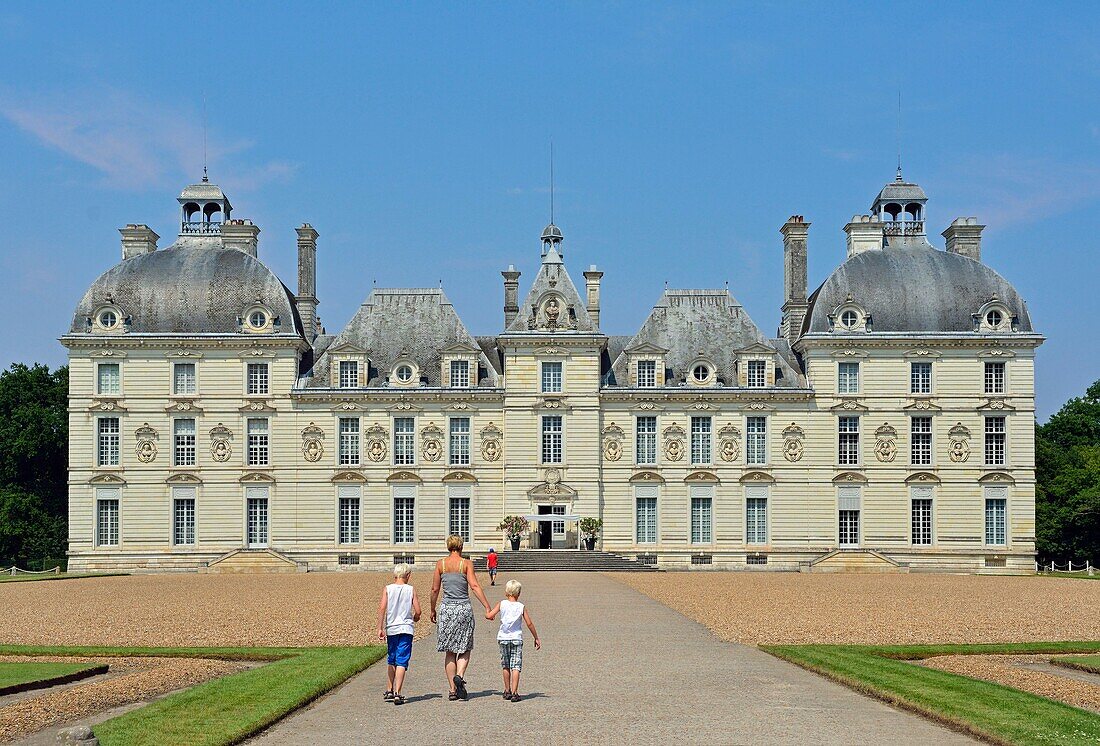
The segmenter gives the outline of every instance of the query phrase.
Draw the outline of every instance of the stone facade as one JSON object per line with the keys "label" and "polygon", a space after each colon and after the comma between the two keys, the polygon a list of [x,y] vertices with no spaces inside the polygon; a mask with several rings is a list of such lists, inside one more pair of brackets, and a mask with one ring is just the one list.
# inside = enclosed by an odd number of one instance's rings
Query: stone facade
{"label": "stone facade", "polygon": [[505,515],[550,515],[521,540],[525,548],[577,546],[576,516],[603,518],[602,548],[671,568],[803,569],[841,554],[871,556],[916,570],[1029,570],[1034,558],[1034,357],[1043,338],[1033,331],[1025,304],[1006,281],[980,262],[980,227],[973,218],[959,219],[946,231],[950,252],[930,246],[924,228],[925,193],[900,177],[846,227],[850,256],[816,291],[806,293],[809,223],[797,215],[783,225],[784,317],[777,336],[764,335],[727,290],[665,290],[635,335],[609,336],[599,327],[600,271],[590,266],[582,294],[565,268],[562,231],[552,224],[542,233],[542,263],[521,304],[519,271],[504,270],[504,328],[495,336],[473,337],[439,288],[375,289],[343,331],[329,336],[317,317],[317,231],[307,223],[298,229],[299,293],[290,292],[258,259],[258,227],[229,217],[230,203],[221,190],[205,181],[183,191],[180,238],[168,249],[156,249],[157,235],[142,224],[123,227],[123,260],[90,286],[63,338],[70,357],[70,568],[196,570],[234,550],[268,547],[311,569],[383,567],[400,558],[437,555],[446,534],[462,533],[475,553],[504,542],[497,525]]}

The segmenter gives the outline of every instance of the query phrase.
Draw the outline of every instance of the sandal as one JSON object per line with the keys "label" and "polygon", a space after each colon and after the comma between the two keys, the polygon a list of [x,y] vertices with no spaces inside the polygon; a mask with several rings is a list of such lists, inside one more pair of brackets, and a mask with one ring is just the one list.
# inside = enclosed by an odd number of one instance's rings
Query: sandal
{"label": "sandal", "polygon": [[458,696],[455,692],[451,692],[449,693],[448,694],[448,701],[454,701],[458,700]]}
{"label": "sandal", "polygon": [[397,706],[405,704],[406,701],[404,696],[400,694],[395,694],[393,698],[393,703]]}
{"label": "sandal", "polygon": [[384,693],[384,701],[392,701],[394,698],[394,692],[391,690],[386,690]]}
{"label": "sandal", "polygon": [[521,699],[520,695],[513,693],[510,698],[511,703],[512,702],[519,702],[522,700]]}
{"label": "sandal", "polygon": [[459,699],[466,700],[468,699],[468,692],[466,687],[466,683],[461,676],[456,675],[452,678],[455,685],[455,693]]}
{"label": "sandal", "polygon": [[505,700],[509,700],[511,698],[512,694],[510,691],[506,690],[503,693],[503,697]]}

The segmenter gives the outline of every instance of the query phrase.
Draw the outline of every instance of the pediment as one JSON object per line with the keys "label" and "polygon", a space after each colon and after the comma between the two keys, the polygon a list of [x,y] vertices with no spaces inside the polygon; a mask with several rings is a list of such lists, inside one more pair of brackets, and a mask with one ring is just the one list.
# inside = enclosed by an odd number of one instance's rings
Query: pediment
{"label": "pediment", "polygon": [[542,396],[535,404],[533,408],[537,410],[547,410],[555,412],[567,412],[572,410],[564,396]]}
{"label": "pediment", "polygon": [[905,357],[911,359],[936,359],[942,357],[942,354],[936,350],[922,347],[910,350],[905,353]]}
{"label": "pediment", "polygon": [[633,474],[628,481],[631,483],[656,483],[663,484],[665,481],[659,473],[649,470],[645,470]]}
{"label": "pediment", "polygon": [[245,414],[268,414],[277,412],[277,410],[267,399],[250,401],[238,409],[239,412]]}
{"label": "pediment", "polygon": [[359,355],[366,355],[369,350],[349,342],[343,342],[338,344],[330,346],[326,351],[329,355],[336,354]]}
{"label": "pediment", "polygon": [[388,476],[386,481],[389,483],[422,483],[422,479],[414,472],[407,470],[399,470],[394,472],[393,472]]}
{"label": "pediment", "polygon": [[836,350],[831,356],[836,359],[859,359],[866,358],[869,356],[867,352],[853,346],[849,346]]}
{"label": "pediment", "polygon": [[92,413],[98,413],[125,412],[127,410],[120,400],[115,398],[96,398],[87,410]]}
{"label": "pediment", "polygon": [[478,481],[476,477],[470,472],[465,470],[453,470],[455,471],[450,471],[443,476],[442,482],[447,483],[477,483]]}
{"label": "pediment", "polygon": [[861,403],[858,399],[850,398],[842,398],[838,403],[831,407],[831,411],[843,414],[848,412],[863,413],[869,411],[867,407]]}
{"label": "pediment", "polygon": [[931,398],[919,398],[914,400],[907,405],[903,407],[903,411],[938,412],[943,409],[935,403]]}
{"label": "pediment", "polygon": [[237,357],[244,359],[273,358],[276,356],[274,351],[257,346],[253,346],[240,352]]}
{"label": "pediment", "polygon": [[179,399],[172,402],[166,406],[165,410],[167,414],[182,413],[192,413],[201,414],[203,410],[194,399]]}
{"label": "pediment", "polygon": [[274,483],[276,480],[272,475],[264,472],[247,472],[240,477],[238,481],[241,483]]}
{"label": "pediment", "polygon": [[663,355],[669,352],[668,348],[664,348],[650,342],[642,342],[638,344],[624,349],[624,352],[630,355]]}
{"label": "pediment", "polygon": [[855,483],[862,484],[866,484],[868,480],[865,475],[854,471],[845,471],[839,473],[833,477],[832,482],[835,484],[851,484]]}
{"label": "pediment", "polygon": [[983,350],[978,353],[978,357],[984,359],[1006,359],[1016,357],[1015,353],[1010,349],[997,347],[999,348],[991,348]]}
{"label": "pediment", "polygon": [[914,485],[931,484],[939,484],[941,480],[936,474],[925,471],[912,473],[904,480],[906,484]]}
{"label": "pediment", "polygon": [[1014,485],[1015,481],[1012,475],[1006,472],[1000,471],[994,471],[983,475],[977,480],[981,484],[1001,484]]}
{"label": "pediment", "polygon": [[575,497],[577,494],[576,490],[564,483],[547,481],[537,484],[526,492],[528,496],[534,498],[546,497],[555,498],[564,498]]}
{"label": "pediment", "polygon": [[697,470],[688,474],[684,479],[684,483],[703,483],[716,484],[720,482],[717,476],[712,472],[704,470]]}
{"label": "pediment", "polygon": [[467,343],[460,340],[442,348],[441,352],[448,353],[468,353],[481,352],[481,348]]}
{"label": "pediment", "polygon": [[1015,407],[1011,404],[1003,397],[990,397],[986,402],[977,408],[978,411],[1014,411]]}
{"label": "pediment", "polygon": [[361,473],[354,470],[343,470],[335,473],[331,478],[331,483],[358,484],[366,483],[368,479]]}
{"label": "pediment", "polygon": [[759,470],[753,470],[745,472],[738,480],[743,484],[755,483],[756,484],[768,484],[776,482],[774,478],[769,472]]}
{"label": "pediment", "polygon": [[775,354],[776,350],[772,346],[759,342],[755,342],[734,351],[739,355],[750,354]]}
{"label": "pediment", "polygon": [[180,348],[165,354],[166,358],[177,359],[197,359],[203,357],[203,353],[200,351],[184,348]]}
{"label": "pediment", "polygon": [[110,473],[105,473],[101,474],[98,474],[89,479],[88,483],[92,485],[125,485],[126,483],[125,479],[118,474]]}

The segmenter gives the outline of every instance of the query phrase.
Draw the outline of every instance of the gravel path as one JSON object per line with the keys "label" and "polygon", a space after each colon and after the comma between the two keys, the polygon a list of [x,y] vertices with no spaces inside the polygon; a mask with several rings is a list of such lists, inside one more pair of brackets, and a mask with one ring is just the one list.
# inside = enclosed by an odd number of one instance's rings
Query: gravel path
{"label": "gravel path", "polygon": [[1050,655],[957,655],[928,658],[920,663],[925,666],[1003,685],[1066,703],[1081,708],[1100,711],[1100,677],[1067,669],[1060,669],[1049,664]]}
{"label": "gravel path", "polygon": [[[687,618],[603,575],[542,572],[524,577],[524,596],[545,645],[538,653],[527,638],[521,691],[529,697],[520,703],[505,703],[498,694],[501,683],[495,624],[479,620],[472,664],[467,675],[472,697],[469,702],[446,702],[441,655],[435,652],[434,636],[415,644],[404,708],[382,703],[386,667],[377,664],[313,706],[285,720],[252,743],[262,745],[402,742],[428,744],[516,741],[574,743],[846,744],[859,743],[924,744],[970,744],[967,738],[853,692],[747,646],[725,644]],[[503,588],[486,588],[490,601],[500,600]]]}
{"label": "gravel path", "polygon": [[609,576],[703,623],[723,640],[753,644],[849,643],[854,644],[899,644],[1009,642],[1100,639],[1100,582],[1028,576],[821,574],[740,572],[736,573],[693,573],[615,574]]}

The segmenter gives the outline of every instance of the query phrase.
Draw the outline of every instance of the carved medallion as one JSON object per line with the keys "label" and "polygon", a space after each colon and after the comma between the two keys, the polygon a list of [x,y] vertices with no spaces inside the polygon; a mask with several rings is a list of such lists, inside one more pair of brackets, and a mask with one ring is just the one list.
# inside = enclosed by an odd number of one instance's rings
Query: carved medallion
{"label": "carved medallion", "polygon": [[670,461],[677,462],[682,460],[685,452],[684,443],[685,431],[678,425],[670,425],[664,429],[663,434],[666,458]]}
{"label": "carved medallion", "polygon": [[968,442],[970,437],[970,430],[960,422],[959,422],[949,430],[950,443],[949,452],[949,457],[952,462],[959,463],[966,462],[970,454],[970,450]]}
{"label": "carved medallion", "polygon": [[607,460],[614,462],[620,460],[622,453],[622,442],[624,434],[622,429],[612,422],[609,426],[605,427],[603,432],[604,440],[604,455]]}
{"label": "carved medallion", "polygon": [[719,451],[721,459],[726,462],[732,462],[736,460],[739,454],[739,442],[741,434],[738,428],[731,423],[725,425],[718,431],[719,447]]}
{"label": "carved medallion", "polygon": [[216,427],[211,429],[210,433],[211,441],[211,456],[215,462],[223,463],[228,461],[232,454],[232,448],[230,442],[232,438],[232,432],[221,423]]}
{"label": "carved medallion", "polygon": [[135,436],[137,445],[136,449],[138,460],[143,463],[150,463],[155,460],[158,450],[156,442],[159,436],[156,430],[148,425],[150,423],[144,423],[144,425],[135,431]]}
{"label": "carved medallion", "polygon": [[801,461],[804,451],[804,430],[793,422],[785,428],[782,433],[784,441],[783,449],[786,460],[793,462]]}
{"label": "carved medallion", "polygon": [[502,432],[495,424],[491,423],[481,430],[481,449],[482,457],[487,461],[494,462],[500,459],[502,450],[501,444]]}
{"label": "carved medallion", "polygon": [[387,454],[388,431],[379,424],[375,423],[366,432],[366,453],[369,460],[376,463],[384,460]]}
{"label": "carved medallion", "polygon": [[422,449],[422,455],[426,462],[435,462],[439,461],[443,453],[443,447],[442,443],[443,435],[443,431],[433,423],[429,423],[429,425],[421,429]]}
{"label": "carved medallion", "polygon": [[893,462],[896,457],[898,449],[896,444],[897,432],[895,428],[887,423],[884,423],[875,430],[876,441],[875,450],[876,456],[880,462]]}
{"label": "carved medallion", "polygon": [[312,421],[308,426],[302,430],[302,436],[303,440],[302,449],[303,456],[307,462],[316,463],[322,459],[324,452],[324,448],[323,444],[324,434],[323,430]]}

